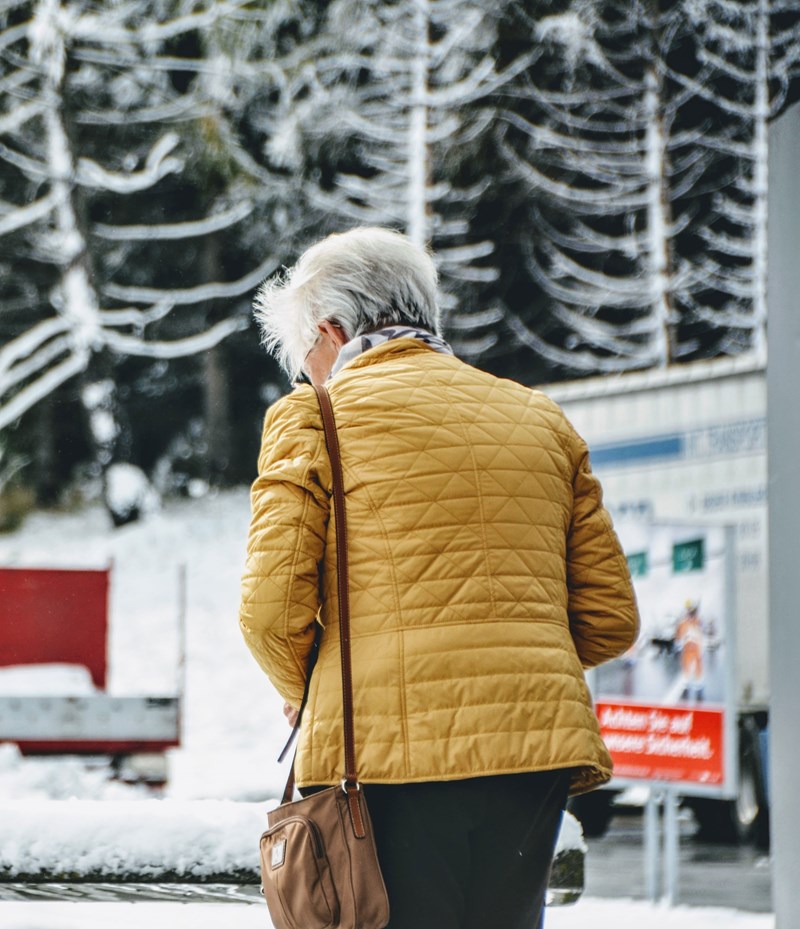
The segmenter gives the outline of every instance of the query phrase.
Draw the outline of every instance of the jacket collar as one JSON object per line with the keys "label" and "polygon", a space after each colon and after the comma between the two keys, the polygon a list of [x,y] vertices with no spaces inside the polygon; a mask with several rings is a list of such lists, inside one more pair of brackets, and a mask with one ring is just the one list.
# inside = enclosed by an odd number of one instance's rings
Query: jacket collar
{"label": "jacket collar", "polygon": [[423,328],[410,326],[393,325],[382,328],[373,332],[360,335],[350,341],[343,346],[328,378],[333,377],[344,367],[350,364],[362,355],[382,346],[399,341],[405,343],[412,342],[424,345],[430,349],[439,353],[452,355],[453,351],[449,344],[439,336]]}

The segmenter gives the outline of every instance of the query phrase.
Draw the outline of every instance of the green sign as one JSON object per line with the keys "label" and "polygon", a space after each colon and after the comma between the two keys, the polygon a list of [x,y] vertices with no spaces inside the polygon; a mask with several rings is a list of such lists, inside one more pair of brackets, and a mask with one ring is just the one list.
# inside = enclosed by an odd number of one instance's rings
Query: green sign
{"label": "green sign", "polygon": [[685,573],[702,570],[705,563],[704,538],[692,540],[673,545],[673,573]]}
{"label": "green sign", "polygon": [[627,557],[627,561],[630,572],[633,577],[639,577],[646,576],[648,572],[648,553],[645,551],[629,554]]}

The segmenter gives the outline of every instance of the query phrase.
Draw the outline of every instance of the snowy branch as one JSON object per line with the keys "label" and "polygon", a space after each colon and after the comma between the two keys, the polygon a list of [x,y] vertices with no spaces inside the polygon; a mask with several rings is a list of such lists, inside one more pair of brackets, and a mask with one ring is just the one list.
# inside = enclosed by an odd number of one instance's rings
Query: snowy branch
{"label": "snowy branch", "polygon": [[624,371],[635,370],[652,366],[658,361],[654,355],[639,354],[633,359],[622,356],[605,356],[586,351],[566,350],[553,345],[526,327],[516,314],[508,312],[504,320],[521,344],[530,347],[538,354],[572,371],[585,372],[616,373]]}
{"label": "snowy branch", "polygon": [[25,206],[18,207],[5,203],[0,204],[0,235],[4,235],[39,221],[50,213],[56,205],[58,198],[55,192],[52,191],[43,198]]}
{"label": "snowy branch", "polygon": [[449,317],[448,324],[449,329],[463,329],[467,331],[472,329],[496,326],[502,322],[504,318],[504,311],[499,307],[493,306],[486,309],[462,315],[457,313],[453,314]]}
{"label": "snowy branch", "polygon": [[114,226],[99,224],[95,224],[92,229],[92,234],[104,239],[118,241],[151,240],[180,240],[204,235],[231,227],[251,214],[255,205],[249,201],[244,201],[225,211],[214,214],[202,220],[170,224]]}
{"label": "snowy branch", "polygon": [[39,101],[33,101],[16,107],[10,113],[0,117],[0,135],[10,134],[16,131],[26,123],[36,117],[40,116],[44,111],[44,105]]}
{"label": "snowy branch", "polygon": [[104,287],[104,291],[108,296],[126,303],[145,303],[154,304],[167,302],[176,305],[187,305],[219,299],[228,299],[239,296],[256,288],[261,281],[275,271],[280,262],[271,254],[264,262],[248,274],[235,281],[227,283],[214,282],[183,289],[163,289],[109,284]]}
{"label": "snowy branch", "polygon": [[148,154],[144,167],[141,171],[122,173],[109,171],[90,159],[84,157],[79,160],[77,170],[77,182],[84,186],[125,194],[137,192],[150,188],[168,174],[179,172],[183,166],[182,159],[167,157],[179,145],[179,137],[173,133],[168,133],[158,140]]}
{"label": "snowy branch", "polygon": [[60,363],[50,369],[41,377],[14,395],[5,402],[0,402],[0,430],[16,421],[24,413],[50,394],[62,384],[85,369],[89,362],[90,352],[86,349],[75,351]]}
{"label": "snowy branch", "polygon": [[76,115],[76,123],[83,125],[123,125],[170,122],[185,120],[196,121],[214,113],[212,106],[197,96],[186,94],[175,100],[156,105],[124,110],[81,110]]}
{"label": "snowy branch", "polygon": [[140,23],[134,28],[113,25],[107,14],[99,15],[88,13],[78,17],[72,27],[71,33],[72,37],[86,41],[122,45],[126,44],[135,45],[141,44],[155,46],[190,32],[201,31],[212,27],[220,21],[248,5],[251,0],[210,0],[206,9],[175,18],[162,23],[147,21]]}
{"label": "snowy branch", "polygon": [[0,142],[0,157],[11,165],[19,170],[30,179],[35,181],[50,180],[50,175],[46,165],[39,161],[25,156],[14,150]]}
{"label": "snowy branch", "polygon": [[23,22],[0,32],[0,50],[9,47],[22,40],[27,36],[28,30],[28,23]]}
{"label": "snowy branch", "polygon": [[0,373],[4,393],[10,392],[19,384],[23,383],[56,360],[71,351],[73,346],[71,336],[65,335],[51,341],[44,345],[28,358],[21,361],[13,366],[9,371]]}
{"label": "snowy branch", "polygon": [[148,341],[119,333],[106,331],[103,337],[106,345],[120,354],[161,359],[171,359],[195,354],[211,349],[232,333],[247,328],[249,321],[246,317],[236,317],[221,321],[202,333],[170,341]]}
{"label": "snowy branch", "polygon": [[174,304],[165,302],[153,306],[146,310],[142,310],[130,307],[116,310],[100,310],[98,319],[104,328],[111,327],[111,328],[129,326],[139,333],[143,332],[147,325],[164,318],[173,310]]}
{"label": "snowy branch", "polygon": [[621,210],[633,210],[643,208],[647,203],[647,191],[643,190],[641,178],[634,178],[630,180],[621,179],[611,195],[608,190],[574,187],[569,183],[548,176],[529,163],[517,158],[515,152],[507,144],[503,144],[502,148],[514,172],[534,189],[543,191],[554,199],[566,204],[576,212],[595,213],[599,206],[611,213]]}
{"label": "snowy branch", "polygon": [[4,378],[13,365],[37,351],[43,343],[69,329],[69,323],[62,317],[56,317],[38,323],[0,349],[0,384],[4,383]]}
{"label": "snowy branch", "polygon": [[534,278],[554,298],[569,304],[587,307],[596,306],[612,306],[620,308],[638,309],[647,304],[650,283],[646,278],[626,277],[612,277],[601,272],[594,271],[568,258],[565,253],[558,252],[544,241],[541,245],[549,259],[549,266],[545,267],[532,255],[527,260],[528,268]]}

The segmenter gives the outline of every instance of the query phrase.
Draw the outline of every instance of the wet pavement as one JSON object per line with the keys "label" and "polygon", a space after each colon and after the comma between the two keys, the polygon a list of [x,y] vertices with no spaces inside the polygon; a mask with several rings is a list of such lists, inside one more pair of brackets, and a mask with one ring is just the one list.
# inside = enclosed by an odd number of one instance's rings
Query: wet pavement
{"label": "wet pavement", "polygon": [[[752,847],[703,842],[695,838],[696,826],[689,812],[680,814],[680,835],[677,903],[698,906],[718,906],[756,912],[772,912],[771,874],[769,855]],[[595,897],[621,897],[645,900],[644,819],[639,811],[616,813],[607,833],[603,838],[587,840],[588,850],[585,865],[585,895]]]}

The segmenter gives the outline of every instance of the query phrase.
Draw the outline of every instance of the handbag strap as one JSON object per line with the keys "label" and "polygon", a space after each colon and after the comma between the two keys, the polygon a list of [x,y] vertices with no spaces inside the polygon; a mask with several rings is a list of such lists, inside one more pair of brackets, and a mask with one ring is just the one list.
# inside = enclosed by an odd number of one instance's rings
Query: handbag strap
{"label": "handbag strap", "polygon": [[326,444],[330,460],[332,475],[332,494],[334,511],[337,558],[337,588],[339,604],[339,627],[342,681],[345,770],[344,786],[358,787],[354,735],[352,675],[350,633],[349,570],[343,472],[337,431],[330,397],[326,387],[314,385],[320,407]]}
{"label": "handbag strap", "polygon": [[[337,559],[337,587],[339,606],[339,628],[341,663],[345,768],[345,775],[341,785],[348,798],[348,804],[355,834],[359,838],[363,838],[366,834],[358,796],[361,789],[357,776],[354,733],[352,671],[350,640],[350,614],[347,536],[343,474],[338,437],[330,396],[325,386],[313,385],[320,407],[326,446],[330,460],[332,477],[332,491]],[[295,781],[293,760],[283,799],[286,803],[291,799]],[[305,708],[310,680],[309,670],[301,711]],[[298,716],[297,729],[301,722]]]}

